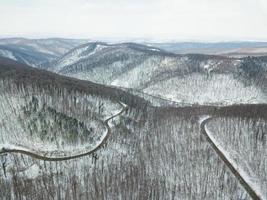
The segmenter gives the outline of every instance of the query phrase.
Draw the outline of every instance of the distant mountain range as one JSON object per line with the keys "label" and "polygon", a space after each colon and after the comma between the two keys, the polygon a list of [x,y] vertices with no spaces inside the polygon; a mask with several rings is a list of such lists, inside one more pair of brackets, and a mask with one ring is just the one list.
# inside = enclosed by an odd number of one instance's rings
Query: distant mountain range
{"label": "distant mountain range", "polygon": [[43,39],[36,39],[14,38],[9,38],[5,39],[0,39],[0,55],[17,61],[26,64],[33,66],[37,66],[44,63],[51,61],[61,56],[67,52],[71,49],[84,43],[88,42],[88,40],[68,39],[57,38]]}
{"label": "distant mountain range", "polygon": [[[87,43],[92,40],[86,39],[72,39],[58,38],[38,39],[16,38],[4,38],[0,40],[0,55],[6,57],[16,60],[19,62],[33,66],[47,66],[47,62],[48,63],[57,59],[70,51],[72,51],[74,48]],[[267,42],[225,42],[211,43],[189,42],[155,42],[147,43],[144,41],[138,41],[145,46],[150,46],[155,49],[160,49],[169,52],[177,54],[198,54],[217,55],[221,55],[229,57],[235,57],[237,58],[249,56],[263,56],[267,55]],[[127,43],[130,44],[135,44],[133,43]],[[110,47],[113,45],[109,45]]]}
{"label": "distant mountain range", "polygon": [[258,56],[266,56],[267,54],[267,42],[227,42],[209,43],[187,42],[177,42],[179,43],[173,42],[175,43],[146,43],[149,45],[155,46],[174,53],[181,54],[186,54],[191,53],[200,54],[221,55],[232,57]]}

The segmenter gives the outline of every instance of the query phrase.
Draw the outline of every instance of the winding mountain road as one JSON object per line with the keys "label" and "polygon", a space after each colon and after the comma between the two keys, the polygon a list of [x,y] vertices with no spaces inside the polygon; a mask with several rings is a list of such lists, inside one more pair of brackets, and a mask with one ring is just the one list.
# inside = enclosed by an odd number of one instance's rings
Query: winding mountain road
{"label": "winding mountain road", "polygon": [[206,127],[207,123],[213,119],[215,118],[208,116],[201,121],[200,125],[201,129],[201,133],[206,136],[207,140],[210,144],[217,154],[230,170],[247,192],[253,200],[263,200],[263,198],[261,196],[253,187],[239,171],[237,168],[225,154],[221,148],[218,145],[211,136],[206,129]]}
{"label": "winding mountain road", "polygon": [[34,158],[46,161],[63,161],[78,158],[85,156],[90,155],[94,153],[98,150],[104,145],[108,138],[111,133],[111,129],[109,125],[110,120],[120,115],[127,109],[127,105],[123,104],[122,102],[118,102],[122,107],[122,109],[117,113],[108,118],[103,122],[106,127],[106,132],[104,133],[105,135],[102,139],[97,145],[97,146],[90,150],[80,153],[74,155],[64,156],[52,157],[44,155],[50,152],[43,153],[45,154],[40,154],[37,152],[23,148],[19,148],[21,147],[14,148],[2,147],[2,149],[0,149],[0,156],[1,154],[14,153],[18,153],[30,156]]}

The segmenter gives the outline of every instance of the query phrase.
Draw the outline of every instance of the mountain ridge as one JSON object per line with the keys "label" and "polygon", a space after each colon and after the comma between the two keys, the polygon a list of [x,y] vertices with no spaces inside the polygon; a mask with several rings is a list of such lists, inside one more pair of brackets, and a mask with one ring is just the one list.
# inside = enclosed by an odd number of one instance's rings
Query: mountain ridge
{"label": "mountain ridge", "polygon": [[[114,44],[101,43],[97,42],[95,43],[89,43],[78,47],[63,56],[50,66],[47,69],[60,74],[103,84],[136,89],[155,95],[159,94],[165,98],[183,103],[188,101],[192,104],[197,103],[216,102],[214,101],[229,103],[234,99],[233,103],[243,102],[242,97],[246,97],[243,103],[252,101],[259,102],[264,102],[266,92],[259,91],[259,84],[254,84],[259,73],[265,74],[267,70],[267,63],[265,57],[252,58],[257,64],[262,66],[258,68],[263,70],[260,72],[255,72],[252,78],[246,77],[244,70],[254,70],[252,65],[245,67],[250,61],[244,58],[231,58],[220,55],[190,54],[181,55],[168,52],[151,46],[130,43]],[[193,93],[186,97],[187,92],[174,92],[181,90],[179,86],[185,83],[195,83],[191,87]],[[265,91],[266,80],[261,78],[263,85],[263,91]],[[194,97],[194,93],[201,90],[198,97]],[[205,94],[206,88],[211,88],[207,90],[213,94]],[[233,88],[234,92],[231,94],[229,88]],[[200,102],[196,99],[201,99],[204,97]],[[218,86],[223,83],[222,87]],[[197,91],[193,90],[198,87]],[[225,91],[228,95],[224,95]],[[176,94],[184,94],[180,96]],[[251,84],[251,87],[246,86]],[[220,92],[215,94],[215,91]],[[211,87],[218,87],[215,89]]]}

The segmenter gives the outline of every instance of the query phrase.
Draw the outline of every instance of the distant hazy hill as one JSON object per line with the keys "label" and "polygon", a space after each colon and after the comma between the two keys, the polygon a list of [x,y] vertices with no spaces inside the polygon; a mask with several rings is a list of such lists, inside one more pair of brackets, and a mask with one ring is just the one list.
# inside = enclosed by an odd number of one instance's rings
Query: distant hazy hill
{"label": "distant hazy hill", "polygon": [[43,63],[51,61],[67,52],[68,51],[73,48],[87,42],[89,40],[64,39],[60,38],[40,39],[36,39],[14,38],[9,38],[7,39],[0,39],[0,55],[17,61],[26,64],[33,66],[37,66]]}
{"label": "distant hazy hill", "polygon": [[187,42],[177,42],[172,43],[149,43],[149,45],[155,46],[174,53],[181,54],[186,54],[191,53],[217,55],[223,55],[233,57],[257,56],[263,56],[267,55],[267,42],[229,42],[209,43]]}

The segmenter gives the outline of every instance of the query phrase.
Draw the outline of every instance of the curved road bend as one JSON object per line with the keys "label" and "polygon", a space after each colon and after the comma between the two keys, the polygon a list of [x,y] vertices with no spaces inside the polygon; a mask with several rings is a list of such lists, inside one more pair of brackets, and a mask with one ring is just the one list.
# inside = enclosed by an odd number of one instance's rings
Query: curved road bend
{"label": "curved road bend", "polygon": [[30,156],[34,158],[46,161],[63,161],[78,158],[85,156],[90,155],[94,153],[98,150],[104,145],[108,138],[111,133],[111,129],[108,123],[109,123],[109,121],[123,113],[127,108],[127,105],[124,104],[120,102],[118,103],[123,107],[119,112],[112,116],[108,118],[104,121],[104,125],[106,126],[107,131],[105,136],[99,144],[94,148],[86,152],[75,155],[58,157],[51,157],[44,155],[38,154],[38,152],[34,152],[26,149],[11,149],[5,148],[3,147],[0,151],[0,156],[1,154],[10,153],[18,153]]}
{"label": "curved road bend", "polygon": [[201,129],[201,133],[205,135],[208,141],[217,154],[226,165],[231,171],[238,180],[239,182],[244,188],[253,200],[262,200],[262,199],[250,185],[242,176],[239,172],[228,159],[224,154],[216,145],[212,139],[210,137],[206,130],[206,124],[214,118],[210,117],[208,117],[202,121],[200,125]]}

